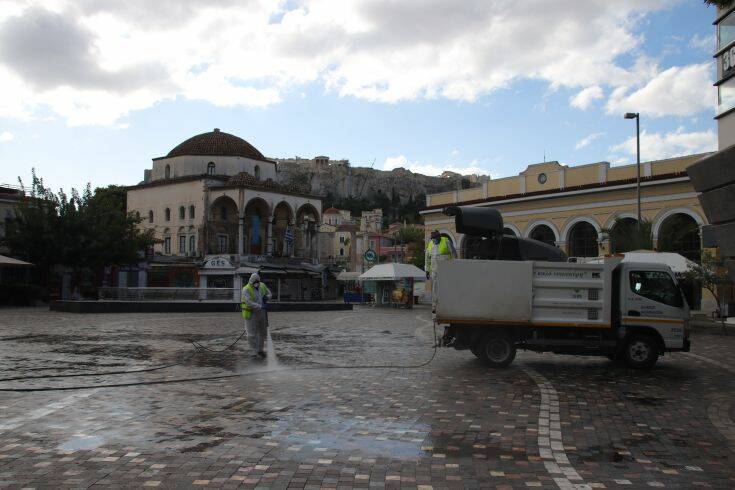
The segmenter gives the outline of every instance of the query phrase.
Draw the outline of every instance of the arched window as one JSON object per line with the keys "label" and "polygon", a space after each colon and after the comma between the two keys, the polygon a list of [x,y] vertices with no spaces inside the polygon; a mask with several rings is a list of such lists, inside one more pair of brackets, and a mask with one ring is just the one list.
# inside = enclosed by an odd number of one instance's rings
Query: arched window
{"label": "arched window", "polygon": [[210,175],[214,175],[215,173],[215,163],[213,162],[209,162],[207,166],[207,174]]}
{"label": "arched window", "polygon": [[510,228],[507,227],[503,228],[503,235],[516,236],[516,233]]}
{"label": "arched window", "polygon": [[148,215],[148,219],[149,223],[153,223],[154,219],[154,215],[153,210],[149,210]]}
{"label": "arched window", "polygon": [[256,165],[254,168],[254,175],[257,180],[260,180],[261,173],[259,165]]}
{"label": "arched window", "polygon": [[530,238],[550,245],[555,246],[556,238],[553,230],[548,226],[543,224],[539,224],[532,230],[529,236]]}
{"label": "arched window", "polygon": [[168,163],[165,167],[165,179],[170,179],[171,175],[171,168],[169,164]]}
{"label": "arched window", "polygon": [[701,241],[699,225],[691,216],[681,213],[677,213],[666,218],[661,225],[658,234],[658,250],[662,252],[675,252],[693,261],[698,262],[701,260]]}
{"label": "arched window", "polygon": [[220,209],[220,218],[222,221],[226,221],[227,219],[227,207],[225,206],[221,206]]}
{"label": "arched window", "polygon": [[180,206],[179,209],[179,218],[180,220],[184,220],[185,218],[185,208],[184,206]]}
{"label": "arched window", "polygon": [[189,238],[189,252],[191,256],[196,255],[196,236],[192,234]]}
{"label": "arched window", "polygon": [[643,235],[647,233],[650,237],[650,225],[644,221],[642,224],[642,233],[638,231],[638,224],[635,218],[626,217],[617,219],[609,232],[610,244],[610,249],[611,253],[616,254],[628,252],[634,250],[651,248],[652,244],[644,243],[645,239]]}
{"label": "arched window", "polygon": [[573,257],[596,257],[599,255],[598,236],[596,229],[592,224],[584,221],[580,221],[573,226],[569,232],[568,240],[569,244],[569,255]]}
{"label": "arched window", "polygon": [[194,205],[190,205],[189,210],[189,219],[194,219],[195,217],[195,207]]}
{"label": "arched window", "polygon": [[171,217],[171,213],[170,208],[166,208],[165,211],[165,219],[166,221],[170,221]]}

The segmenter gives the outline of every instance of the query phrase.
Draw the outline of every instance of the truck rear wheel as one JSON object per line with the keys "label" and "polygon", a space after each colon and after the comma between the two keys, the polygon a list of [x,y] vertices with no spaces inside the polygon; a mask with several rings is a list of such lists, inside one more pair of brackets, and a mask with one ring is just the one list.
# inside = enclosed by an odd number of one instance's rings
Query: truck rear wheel
{"label": "truck rear wheel", "polygon": [[493,334],[485,337],[481,340],[476,348],[477,356],[486,364],[492,367],[505,367],[512,363],[516,355],[516,349],[515,344],[509,336],[504,334]]}
{"label": "truck rear wheel", "polygon": [[654,339],[647,335],[638,334],[632,336],[626,343],[623,354],[627,364],[629,367],[639,369],[648,369],[654,366],[659,356],[658,346]]}

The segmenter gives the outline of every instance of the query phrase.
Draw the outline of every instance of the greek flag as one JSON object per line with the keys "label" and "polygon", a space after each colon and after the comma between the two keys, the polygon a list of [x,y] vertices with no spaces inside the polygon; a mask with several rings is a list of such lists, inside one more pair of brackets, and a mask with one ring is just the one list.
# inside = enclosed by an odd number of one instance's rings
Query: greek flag
{"label": "greek flag", "polygon": [[293,237],[293,231],[291,227],[287,227],[285,231],[285,238],[286,242],[290,244],[293,243],[294,238]]}

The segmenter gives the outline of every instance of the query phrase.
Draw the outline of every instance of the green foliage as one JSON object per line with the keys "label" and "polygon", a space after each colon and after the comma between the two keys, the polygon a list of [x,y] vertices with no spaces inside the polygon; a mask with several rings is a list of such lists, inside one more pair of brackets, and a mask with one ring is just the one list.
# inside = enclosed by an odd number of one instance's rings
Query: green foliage
{"label": "green foliage", "polygon": [[722,8],[726,8],[731,6],[735,0],[703,0],[705,4]]}
{"label": "green foliage", "polygon": [[154,242],[151,232],[141,232],[137,226],[141,219],[125,211],[126,192],[123,187],[115,186],[95,189],[93,194],[90,185],[86,186],[81,195],[73,188],[69,196],[61,189],[57,195],[44,186],[43,180],[37,177],[34,170],[29,192],[18,206],[16,214],[17,218],[10,223],[6,239],[13,254],[35,264],[42,277],[46,277],[55,266],[63,266],[75,269],[95,269],[108,265],[123,265],[139,261],[139,252]]}
{"label": "green foliage", "polygon": [[420,269],[425,270],[425,244],[423,239],[415,243],[415,250],[412,257],[411,263]]}
{"label": "green foliage", "polygon": [[602,231],[608,233],[611,241],[611,253],[622,253],[637,250],[653,250],[652,223],[646,220],[641,220],[639,228],[637,221],[629,218],[617,218],[611,229]]}
{"label": "green foliage", "polygon": [[409,254],[411,257],[410,263],[422,269],[424,268],[425,262],[425,254],[424,233],[421,228],[414,226],[406,226],[395,232],[393,237],[396,244],[403,244],[410,252]]}
{"label": "green foliage", "polygon": [[[724,292],[727,286],[732,286],[733,282],[725,266],[724,261],[716,257],[709,251],[703,251],[700,263],[693,263],[688,271],[683,275],[684,279],[698,285],[709,291],[716,300],[721,312],[724,310],[726,298]],[[725,317],[721,314],[722,327],[724,332],[726,333]]]}
{"label": "green foliage", "polygon": [[419,194],[416,196],[410,196],[406,203],[401,203],[399,196],[394,190],[390,197],[381,191],[372,194],[366,197],[359,197],[338,198],[328,192],[323,201],[323,209],[334,207],[340,209],[349,210],[353,216],[360,216],[363,211],[368,211],[379,208],[383,211],[385,225],[395,221],[405,221],[408,223],[418,223],[421,221],[419,212],[425,202],[425,194]]}
{"label": "green foliage", "polygon": [[414,243],[423,243],[424,239],[424,233],[422,229],[418,227],[414,226],[407,226],[398,230],[395,234],[395,239],[397,243],[401,242],[405,244]]}

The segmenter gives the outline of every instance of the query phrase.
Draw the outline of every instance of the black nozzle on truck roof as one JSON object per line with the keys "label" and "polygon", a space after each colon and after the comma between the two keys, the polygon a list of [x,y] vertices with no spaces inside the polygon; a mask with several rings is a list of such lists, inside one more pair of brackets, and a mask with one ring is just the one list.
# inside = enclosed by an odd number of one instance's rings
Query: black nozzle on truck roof
{"label": "black nozzle on truck roof", "polygon": [[493,208],[461,206],[451,206],[444,209],[444,214],[451,216],[455,216],[455,228],[458,233],[462,233],[468,235],[489,237],[495,235],[501,235],[503,231],[503,219],[500,212]]}

